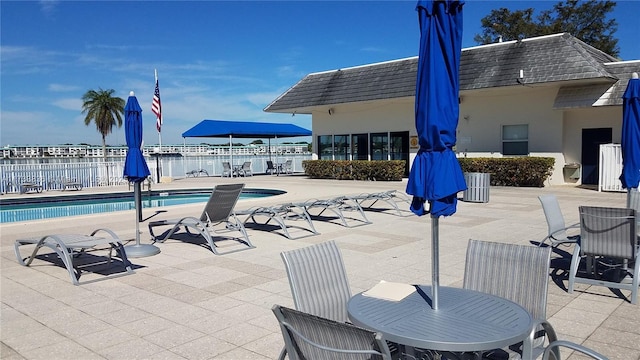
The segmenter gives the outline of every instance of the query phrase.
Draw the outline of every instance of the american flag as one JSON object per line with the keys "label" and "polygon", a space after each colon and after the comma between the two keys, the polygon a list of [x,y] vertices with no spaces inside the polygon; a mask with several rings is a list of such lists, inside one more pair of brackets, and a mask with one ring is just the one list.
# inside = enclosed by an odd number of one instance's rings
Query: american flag
{"label": "american flag", "polygon": [[161,102],[160,97],[159,86],[158,81],[157,74],[156,72],[156,76],[155,89],[152,104],[151,111],[155,114],[157,118],[156,123],[157,130],[159,133],[161,132],[162,120]]}

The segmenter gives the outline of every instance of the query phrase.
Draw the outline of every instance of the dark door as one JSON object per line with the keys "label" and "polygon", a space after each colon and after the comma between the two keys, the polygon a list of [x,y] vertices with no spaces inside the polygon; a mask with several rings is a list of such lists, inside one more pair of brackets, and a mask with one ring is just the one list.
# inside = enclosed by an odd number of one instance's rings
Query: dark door
{"label": "dark door", "polygon": [[368,160],[369,153],[368,146],[368,134],[352,134],[352,160]]}
{"label": "dark door", "polygon": [[390,150],[391,160],[405,160],[405,176],[408,176],[409,172],[409,130],[404,132],[392,132],[390,135]]}
{"label": "dark door", "polygon": [[587,185],[597,185],[599,177],[599,146],[602,144],[612,143],[612,128],[596,128],[594,129],[582,129],[582,150],[581,154],[582,168],[582,184]]}

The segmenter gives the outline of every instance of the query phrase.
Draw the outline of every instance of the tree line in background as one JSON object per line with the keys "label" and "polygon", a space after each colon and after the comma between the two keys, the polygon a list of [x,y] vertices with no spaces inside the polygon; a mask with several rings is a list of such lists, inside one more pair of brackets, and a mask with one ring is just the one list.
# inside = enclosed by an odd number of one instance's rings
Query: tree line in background
{"label": "tree line in background", "polygon": [[492,10],[490,14],[481,19],[482,33],[475,35],[474,40],[479,44],[489,44],[502,40],[507,41],[566,32],[594,47],[606,53],[615,57],[619,56],[618,40],[613,35],[617,30],[618,25],[615,20],[607,17],[612,12],[616,5],[615,1],[602,1],[592,0],[586,1],[569,0],[555,4],[551,10],[542,10],[534,18],[535,8],[513,11],[503,8]]}
{"label": "tree line in background", "polygon": [[[613,35],[617,30],[618,23],[613,19],[607,18],[617,4],[613,1],[605,1],[591,0],[586,1],[572,0],[556,3],[551,10],[543,10],[534,18],[535,8],[511,11],[505,8],[492,10],[490,14],[481,19],[482,33],[475,35],[474,40],[479,44],[488,44],[500,41],[520,40],[524,38],[567,32],[588,44],[616,58],[619,54],[618,40]],[[114,97],[115,90],[111,89],[106,90],[101,89],[97,90],[88,90],[83,96],[82,114],[87,114],[84,121],[87,126],[93,122],[101,135],[103,149],[106,157],[106,136],[112,132],[113,126],[121,127],[123,120],[125,100],[119,97]],[[251,144],[262,144],[262,140],[256,140]],[[233,144],[241,146],[244,144]]]}

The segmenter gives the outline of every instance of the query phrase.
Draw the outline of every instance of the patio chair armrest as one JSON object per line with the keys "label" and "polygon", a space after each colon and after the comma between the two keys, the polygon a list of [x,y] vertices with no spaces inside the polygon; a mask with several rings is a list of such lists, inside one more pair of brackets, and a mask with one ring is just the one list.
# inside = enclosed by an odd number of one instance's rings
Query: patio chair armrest
{"label": "patio chair armrest", "polygon": [[[547,338],[549,343],[551,343],[558,340],[557,335],[551,324],[546,320],[535,320],[528,337],[523,341],[522,348],[522,359],[534,359],[533,352],[536,338],[540,337],[538,334],[538,329],[540,326],[543,328],[544,334]],[[559,352],[556,351],[557,358],[555,359],[560,359]]]}
{"label": "patio chair armrest", "polygon": [[550,343],[545,349],[543,356],[543,360],[547,360],[550,359],[550,353],[554,354],[551,359],[560,359],[558,352],[559,347],[565,347],[584,354],[598,360],[607,360],[608,358],[597,352],[584,346],[571,342],[562,340],[558,340]]}

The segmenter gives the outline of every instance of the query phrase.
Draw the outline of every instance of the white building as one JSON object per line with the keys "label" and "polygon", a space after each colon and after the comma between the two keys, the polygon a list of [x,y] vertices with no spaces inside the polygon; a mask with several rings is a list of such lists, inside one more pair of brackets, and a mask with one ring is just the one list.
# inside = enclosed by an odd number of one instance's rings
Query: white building
{"label": "white building", "polygon": [[[588,45],[569,34],[559,34],[462,49],[460,71],[460,115],[458,127],[456,153],[460,156],[476,157],[539,156],[555,158],[555,168],[549,180],[550,185],[572,182],[597,185],[599,144],[620,142],[622,117],[622,96],[632,72],[640,72],[640,61],[621,61]],[[415,83],[418,57],[397,60],[330,71],[309,74],[266,107],[266,112],[311,114],[315,154],[321,159],[407,159],[407,171],[418,149],[414,118]],[[571,164],[581,164],[577,172],[571,169]]]}

